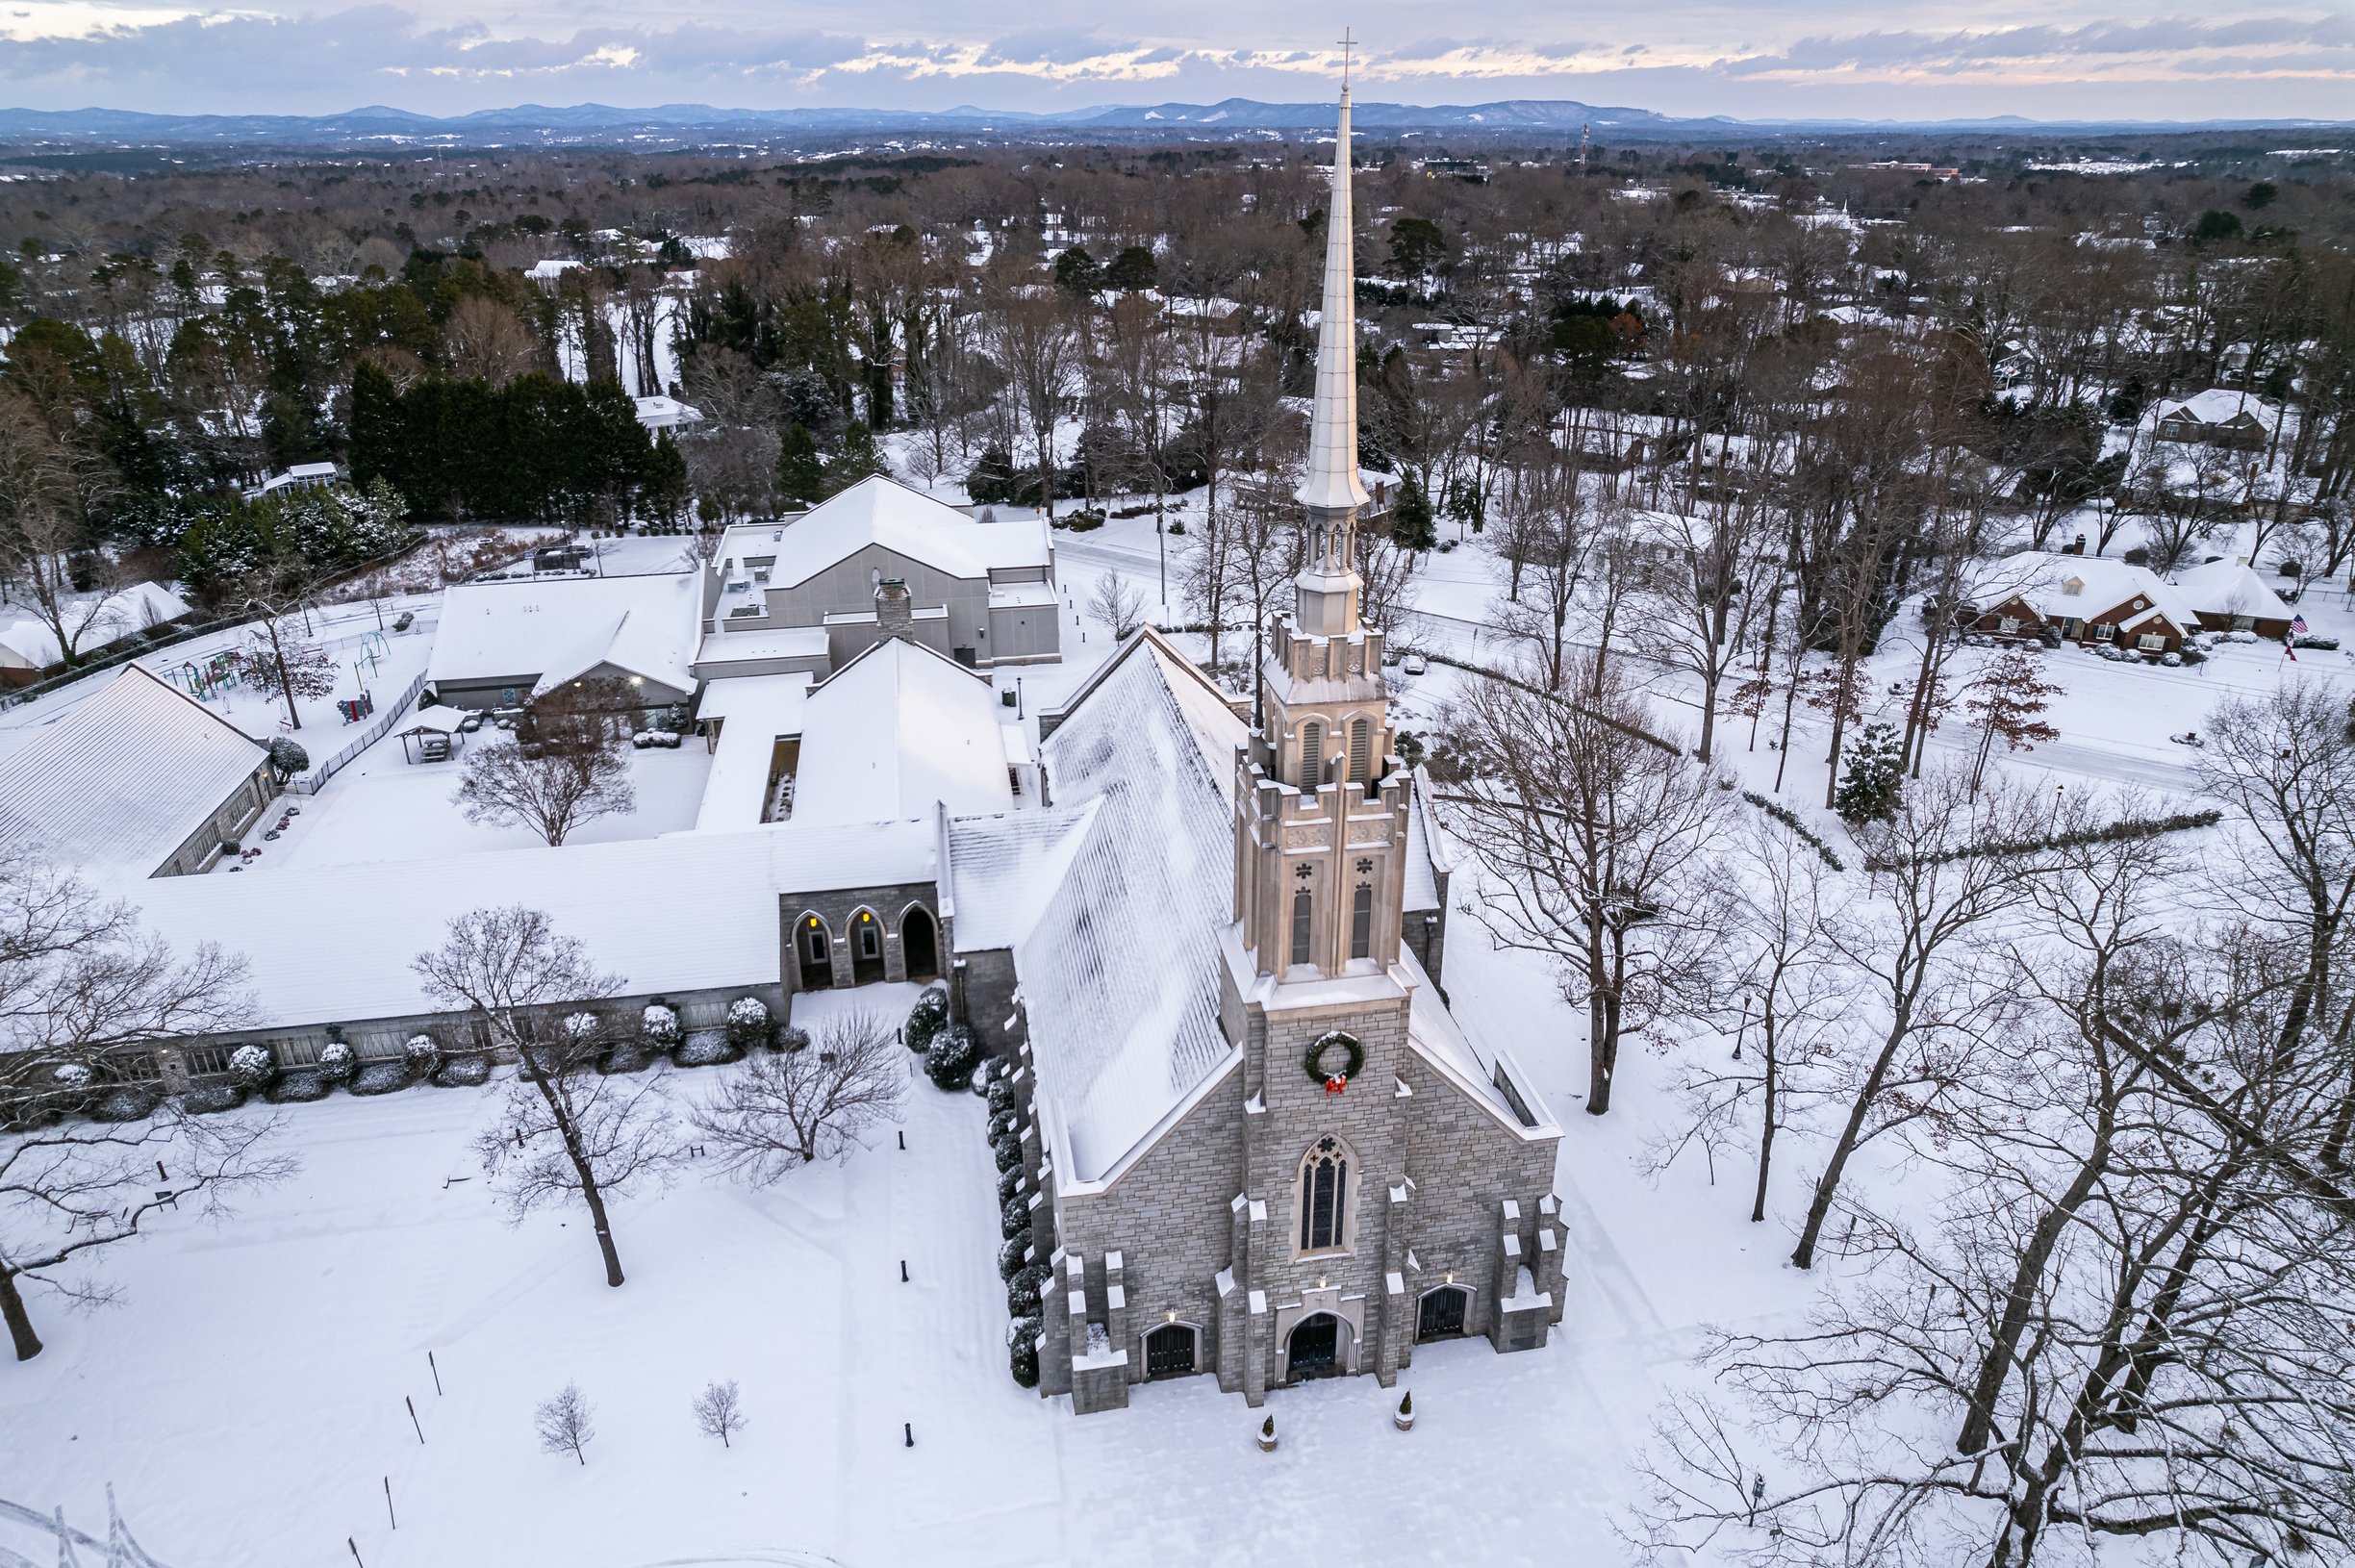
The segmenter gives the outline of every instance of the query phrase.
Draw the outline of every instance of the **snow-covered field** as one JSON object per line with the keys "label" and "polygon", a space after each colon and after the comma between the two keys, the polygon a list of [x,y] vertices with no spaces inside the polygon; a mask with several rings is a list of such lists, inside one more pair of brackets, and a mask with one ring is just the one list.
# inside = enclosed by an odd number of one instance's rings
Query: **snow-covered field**
{"label": "snow-covered field", "polygon": [[[429,1089],[289,1109],[285,1134],[303,1173],[249,1201],[229,1227],[176,1223],[112,1264],[122,1305],[81,1316],[39,1302],[50,1350],[0,1377],[0,1495],[102,1534],[108,1481],[141,1544],[171,1568],[271,1568],[342,1560],[348,1535],[369,1568],[504,1563],[619,1568],[670,1563],[1015,1564],[1268,1562],[1309,1553],[1366,1562],[1587,1563],[1617,1558],[1608,1522],[1661,1380],[1676,1377],[1698,1321],[1754,1321],[1796,1302],[1779,1227],[1744,1226],[1740,1183],[1710,1189],[1697,1166],[1654,1192],[1631,1173],[1635,1124],[1577,1116],[1583,1044],[1545,976],[1485,948],[1467,926],[1457,996],[1481,1024],[1508,1023],[1569,1128],[1563,1185],[1573,1263],[1566,1324],[1545,1352],[1502,1358],[1480,1340],[1421,1348],[1409,1374],[1419,1424],[1403,1435],[1387,1420],[1396,1398],[1367,1378],[1329,1381],[1272,1398],[1282,1447],[1266,1455],[1251,1440],[1259,1418],[1207,1377],[1139,1388],[1129,1409],[1078,1420],[1007,1378],[990,1159],[977,1099],[909,1086],[902,1151],[889,1130],[842,1167],[806,1170],[766,1193],[694,1179],[618,1207],[625,1287],[607,1289],[580,1214],[548,1211],[512,1229],[494,1210],[469,1145],[492,1112],[487,1091]],[[586,1466],[537,1451],[532,1406],[571,1380],[596,1408]],[[738,1379],[752,1425],[727,1451],[696,1431],[688,1402],[711,1380]],[[828,1005],[905,1006],[910,987],[801,998],[796,1020]],[[681,1094],[704,1092],[712,1069],[675,1075]]]}

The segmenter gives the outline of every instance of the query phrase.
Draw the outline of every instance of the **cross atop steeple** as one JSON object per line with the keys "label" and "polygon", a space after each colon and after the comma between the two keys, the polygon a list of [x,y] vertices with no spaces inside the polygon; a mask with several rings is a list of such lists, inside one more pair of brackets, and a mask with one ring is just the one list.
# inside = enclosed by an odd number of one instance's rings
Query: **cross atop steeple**
{"label": "cross atop steeple", "polygon": [[1339,40],[1344,52],[1344,78],[1343,85],[1345,91],[1350,82],[1351,56],[1354,45],[1353,30],[1346,26],[1343,39]]}

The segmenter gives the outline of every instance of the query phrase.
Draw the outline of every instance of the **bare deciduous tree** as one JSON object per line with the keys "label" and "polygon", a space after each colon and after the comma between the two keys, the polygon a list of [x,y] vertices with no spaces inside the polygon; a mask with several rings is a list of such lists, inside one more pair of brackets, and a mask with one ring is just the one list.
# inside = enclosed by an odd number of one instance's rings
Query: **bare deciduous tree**
{"label": "bare deciduous tree", "polygon": [[724,1079],[715,1095],[689,1111],[693,1125],[718,1149],[721,1167],[756,1185],[772,1184],[801,1166],[845,1158],[877,1122],[896,1120],[906,1079],[906,1052],[898,1049],[892,1026],[877,1013],[855,1011],[826,1018],[805,1048],[756,1054]]}
{"label": "bare deciduous tree", "polygon": [[496,1121],[477,1137],[478,1151],[516,1221],[544,1204],[578,1199],[588,1209],[611,1287],[624,1282],[605,1203],[638,1184],[667,1179],[681,1158],[662,1074],[603,1074],[595,1061],[604,1043],[592,1031],[564,1027],[556,1014],[619,992],[620,979],[596,969],[579,941],[557,932],[546,913],[519,906],[476,910],[452,921],[444,946],[413,961],[427,992],[446,1008],[465,1010],[519,1066]]}
{"label": "bare deciduous tree", "polygon": [[451,373],[464,378],[480,378],[495,389],[535,367],[539,345],[529,327],[509,307],[484,294],[468,294],[451,307],[443,333]]}
{"label": "bare deciduous tree", "polygon": [[1115,569],[1098,578],[1086,603],[1088,614],[1105,627],[1116,643],[1126,639],[1143,624],[1144,594],[1142,590],[1127,583]]}
{"label": "bare deciduous tree", "polygon": [[731,1434],[743,1430],[749,1422],[744,1412],[737,1381],[731,1378],[724,1382],[713,1382],[693,1402],[693,1408],[698,1430],[705,1435],[721,1438],[724,1447],[731,1447]]}
{"label": "bare deciduous tree", "polygon": [[622,738],[631,700],[630,690],[618,681],[603,679],[570,683],[546,693],[535,704],[513,741],[495,743],[469,753],[465,775],[454,798],[470,822],[529,826],[554,847],[585,822],[635,809],[635,795]]}
{"label": "bare deciduous tree", "polygon": [[585,1468],[585,1447],[596,1435],[593,1423],[594,1408],[582,1395],[576,1383],[571,1383],[535,1407],[535,1431],[544,1454],[571,1453]]}

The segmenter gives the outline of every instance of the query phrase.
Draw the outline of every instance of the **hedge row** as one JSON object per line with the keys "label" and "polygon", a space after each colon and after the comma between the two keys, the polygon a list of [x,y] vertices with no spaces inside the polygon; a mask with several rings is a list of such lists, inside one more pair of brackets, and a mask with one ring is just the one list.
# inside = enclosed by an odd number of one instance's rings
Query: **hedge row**
{"label": "hedge row", "polygon": [[1781,804],[1755,792],[1744,791],[1741,797],[1785,826],[1816,851],[1825,863],[1835,872],[1844,872],[1846,868],[1842,860],[1831,847],[1794,813]]}
{"label": "hedge row", "polygon": [[1912,865],[1937,865],[1972,857],[2029,854],[2096,844],[2141,840],[2175,832],[2214,827],[2223,820],[2221,811],[2215,809],[2143,819],[2124,819],[2099,828],[2022,840],[2001,841],[1966,846],[1929,856],[1887,860],[1876,857],[1866,861],[1868,871],[1887,871]]}

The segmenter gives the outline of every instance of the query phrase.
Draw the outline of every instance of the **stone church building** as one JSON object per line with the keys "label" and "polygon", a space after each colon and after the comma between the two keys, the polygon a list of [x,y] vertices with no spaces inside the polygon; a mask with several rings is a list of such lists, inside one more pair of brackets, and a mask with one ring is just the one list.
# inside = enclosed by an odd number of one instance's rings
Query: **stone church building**
{"label": "stone church building", "polygon": [[1394,747],[1381,670],[1383,637],[1361,622],[1353,527],[1365,496],[1357,472],[1348,92],[1341,102],[1304,506],[1311,556],[1270,631],[1255,705],[1235,704],[1155,632],[1139,633],[1041,729],[1049,810],[950,831],[948,882],[966,1013],[978,1034],[1011,1045],[1027,1105],[1023,1130],[1034,1248],[1051,1269],[1039,1339],[1042,1394],[1070,1393],[1079,1413],[1125,1405],[1132,1382],[1205,1373],[1256,1406],[1270,1389],[1323,1376],[1370,1374],[1388,1386],[1423,1340],[1478,1334],[1503,1352],[1540,1347],[1562,1312],[1563,1233],[1552,1189],[1559,1129],[1509,1055],[1466,1037],[1419,956],[1438,952],[1431,824]]}

